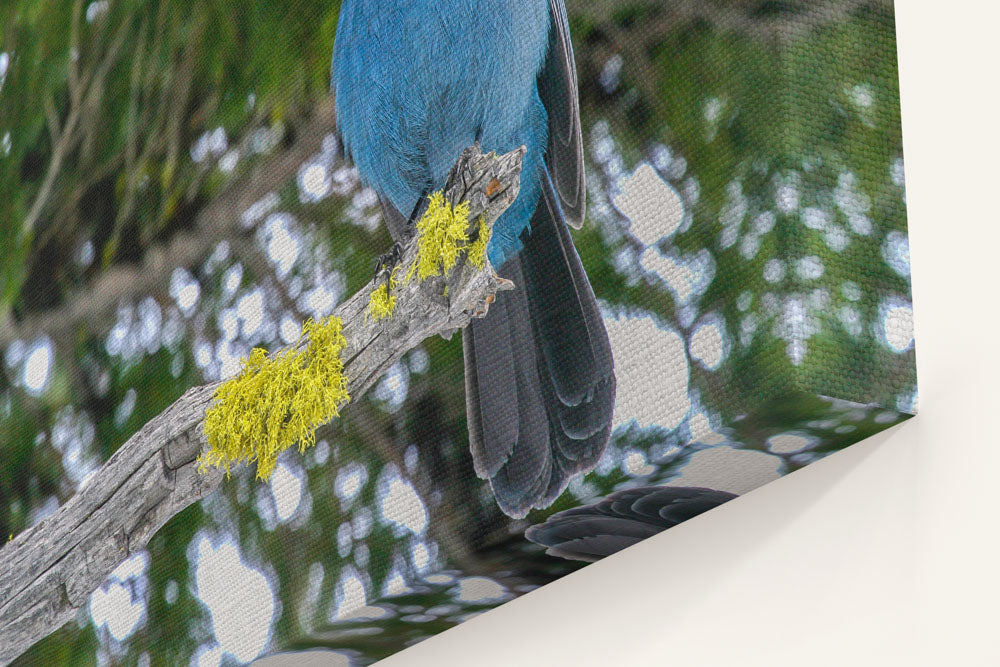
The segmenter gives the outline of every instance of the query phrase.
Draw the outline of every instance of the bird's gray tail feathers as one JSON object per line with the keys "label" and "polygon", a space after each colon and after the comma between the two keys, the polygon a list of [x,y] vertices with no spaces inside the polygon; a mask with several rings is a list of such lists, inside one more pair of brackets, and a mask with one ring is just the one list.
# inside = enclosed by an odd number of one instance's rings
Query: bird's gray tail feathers
{"label": "bird's gray tail feathers", "polygon": [[472,457],[478,476],[489,479],[498,504],[511,517],[522,517],[533,507],[547,507],[559,496],[573,476],[592,470],[604,452],[611,430],[616,384],[610,346],[596,300],[565,223],[549,179],[543,177],[543,192],[522,250],[503,265],[498,273],[516,284],[515,290],[500,294],[485,318],[475,321],[463,331],[467,409]]}

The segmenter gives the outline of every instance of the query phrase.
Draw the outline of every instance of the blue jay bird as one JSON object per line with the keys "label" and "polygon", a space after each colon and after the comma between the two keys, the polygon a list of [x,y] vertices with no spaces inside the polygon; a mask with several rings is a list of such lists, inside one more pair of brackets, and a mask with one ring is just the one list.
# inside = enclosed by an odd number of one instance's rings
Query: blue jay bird
{"label": "blue jay bird", "polygon": [[475,472],[489,481],[500,508],[513,518],[552,504],[574,475],[590,471],[601,457],[610,434],[616,384],[609,341],[593,293],[566,225],[580,228],[585,212],[584,165],[576,74],[564,0],[343,0],[335,39],[333,73],[338,128],[347,156],[354,161],[364,182],[377,191],[389,231],[397,242],[405,240],[427,194],[441,188],[461,152],[478,140],[484,150],[504,153],[526,145],[519,196],[496,223],[487,254],[501,276],[516,283],[514,291],[501,293],[484,319],[475,320],[463,333],[468,428]]}

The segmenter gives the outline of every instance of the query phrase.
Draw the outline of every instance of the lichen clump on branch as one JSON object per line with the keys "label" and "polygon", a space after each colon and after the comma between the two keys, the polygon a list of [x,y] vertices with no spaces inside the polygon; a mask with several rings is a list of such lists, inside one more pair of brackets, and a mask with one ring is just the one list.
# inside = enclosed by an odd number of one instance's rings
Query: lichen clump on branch
{"label": "lichen clump on branch", "polygon": [[414,275],[420,280],[439,275],[447,275],[456,264],[462,252],[467,250],[470,259],[477,268],[485,266],[485,249],[489,239],[489,230],[484,219],[480,219],[478,239],[470,244],[469,239],[469,202],[462,202],[453,208],[440,191],[429,196],[428,208],[417,224],[418,242],[417,259],[409,269],[404,280],[408,283]]}
{"label": "lichen clump on branch", "polygon": [[369,319],[376,321],[392,317],[396,303],[396,297],[393,291],[399,282],[396,277],[399,267],[395,267],[390,274],[389,278],[372,290],[368,307],[366,311],[366,320]]}
{"label": "lichen clump on branch", "polygon": [[417,259],[407,273],[405,280],[408,284],[415,273],[420,281],[436,275],[446,275],[455,266],[462,251],[468,244],[469,210],[469,202],[463,202],[453,208],[442,193],[438,191],[429,195],[428,208],[417,223],[418,245]]}
{"label": "lichen clump on branch", "polygon": [[269,479],[280,453],[298,442],[300,452],[315,444],[315,429],[338,416],[340,408],[350,400],[340,354],[346,345],[341,320],[334,315],[318,323],[310,319],[304,324],[299,343],[308,337],[308,344],[302,349],[297,345],[283,351],[272,359],[264,349],[255,347],[238,376],[224,383],[215,391],[213,404],[206,412],[204,430],[210,448],[198,458],[200,472],[211,466],[224,468],[228,474],[233,463],[257,463],[257,479]]}
{"label": "lichen clump on branch", "polygon": [[469,246],[468,255],[469,261],[478,269],[484,269],[487,257],[487,249],[491,234],[491,230],[487,225],[484,217],[480,217],[478,235],[475,241]]}
{"label": "lichen clump on branch", "polygon": [[[469,229],[469,202],[463,202],[453,207],[445,198],[441,191],[429,195],[428,208],[417,223],[417,257],[404,276],[403,283],[408,285],[415,275],[421,281],[434,276],[447,275],[457,263],[462,252],[466,252],[469,260],[476,269],[485,268],[487,247],[490,237],[490,230],[482,216],[479,220],[478,234],[470,244]],[[372,290],[366,316],[375,321],[391,317],[396,304],[396,297],[392,293],[398,284],[394,271],[389,279]]]}

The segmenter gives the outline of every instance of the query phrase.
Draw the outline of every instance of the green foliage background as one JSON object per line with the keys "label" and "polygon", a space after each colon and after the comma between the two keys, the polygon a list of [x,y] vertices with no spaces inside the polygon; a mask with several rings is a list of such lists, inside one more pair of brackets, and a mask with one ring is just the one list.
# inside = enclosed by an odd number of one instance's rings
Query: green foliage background
{"label": "green foliage background", "polygon": [[[314,311],[306,296],[323,285],[338,300],[367,283],[375,257],[390,244],[371,197],[324,140],[335,128],[328,88],[330,59],[339,6],[335,0],[116,0],[101,2],[15,0],[0,11],[0,205],[0,344],[5,352],[0,387],[0,533],[17,534],[59,505],[136,430],[185,391],[219,374],[218,347],[242,298],[258,290],[274,325],[250,332],[242,315],[228,355],[279,344],[282,317],[299,322]],[[686,332],[710,314],[723,323],[728,353],[717,371],[691,363],[692,416],[700,411],[727,445],[768,455],[767,438],[790,430],[819,442],[807,452],[775,459],[782,475],[900,420],[915,407],[913,347],[897,350],[879,339],[887,299],[909,299],[908,255],[903,273],[886,258],[893,232],[906,235],[894,26],[889,2],[569,2],[589,160],[591,219],[574,237],[595,290],[611,312],[652,316],[666,328]],[[31,649],[19,664],[183,664],[213,640],[212,615],[198,597],[192,548],[201,538],[238,544],[244,563],[265,573],[277,599],[268,649],[326,645],[361,663],[376,659],[574,568],[515,538],[468,461],[460,341],[428,340],[395,371],[394,379],[348,408],[343,420],[323,428],[318,449],[283,459],[308,498],[288,520],[274,520],[274,493],[243,470],[211,498],[182,512],[151,540],[143,574],[123,582],[143,616],[123,641],[93,623],[89,611]],[[674,480],[692,456],[710,445],[687,418],[679,428],[626,426],[617,431],[605,464],[532,521],[630,483]],[[487,574],[503,585],[504,595],[478,602],[456,602],[454,583],[438,583],[389,602],[392,613],[378,621],[338,619],[336,611],[345,571],[357,572],[373,601],[395,574],[419,572],[415,546],[455,578]],[[685,201],[687,220],[676,234],[650,244],[636,238],[612,202],[639,163],[652,164]],[[691,303],[684,303],[641,261],[648,250],[685,262],[708,250],[712,276]],[[411,483],[429,515],[419,535],[379,516],[379,499],[390,473]],[[287,273],[269,257],[265,216],[241,225],[246,209],[265,200],[302,246]],[[137,266],[158,271],[153,289],[132,292],[127,281],[107,304],[87,308],[100,277]],[[789,298],[803,302],[813,324],[803,363],[794,364],[781,325]],[[822,277],[803,279],[790,263],[783,281],[765,280],[767,261],[808,256],[823,263]],[[25,360],[37,345],[48,346],[53,357],[41,392],[25,384]],[[299,164],[323,163],[330,187],[322,197],[308,197]],[[184,266],[148,262],[181,239],[195,245]],[[338,496],[338,474],[364,469],[355,497]],[[794,182],[798,204],[783,210],[777,193]],[[197,282],[196,303],[184,309],[178,288]],[[802,224],[809,207],[825,213],[822,230]],[[753,232],[757,215],[774,213],[771,231]],[[836,227],[851,240],[837,251],[826,238]],[[621,462],[637,451],[649,465],[636,472]],[[817,393],[868,405],[830,404]],[[725,232],[733,211],[741,211],[733,232]],[[156,331],[142,331],[155,309]]]}

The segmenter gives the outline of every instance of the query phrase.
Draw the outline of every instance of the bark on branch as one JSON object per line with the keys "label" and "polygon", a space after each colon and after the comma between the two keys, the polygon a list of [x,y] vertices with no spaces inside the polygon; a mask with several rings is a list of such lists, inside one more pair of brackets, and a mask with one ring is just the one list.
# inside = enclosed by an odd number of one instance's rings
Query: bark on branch
{"label": "bark on branch", "polygon": [[[190,388],[180,399],[134,434],[82,489],[52,515],[22,533],[0,549],[0,664],[5,664],[73,618],[92,593],[118,564],[144,547],[159,528],[180,511],[216,489],[225,475],[217,468],[199,474],[196,459],[206,446],[202,423],[218,383]],[[498,278],[488,261],[481,270],[462,258],[447,276],[413,281],[397,288],[395,309],[391,319],[374,321],[365,316],[373,286],[371,282],[336,309],[348,344],[342,353],[350,396],[358,398],[403,355],[426,338],[465,327],[474,316],[482,316],[497,292],[513,285]],[[454,167],[444,193],[451,204],[469,202],[469,219],[477,225],[482,217],[489,228],[518,195],[523,148],[503,156],[483,155],[475,146],[464,153]],[[417,257],[417,237],[404,247],[402,265],[409,266]]]}

